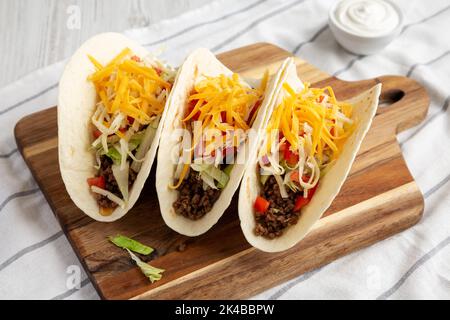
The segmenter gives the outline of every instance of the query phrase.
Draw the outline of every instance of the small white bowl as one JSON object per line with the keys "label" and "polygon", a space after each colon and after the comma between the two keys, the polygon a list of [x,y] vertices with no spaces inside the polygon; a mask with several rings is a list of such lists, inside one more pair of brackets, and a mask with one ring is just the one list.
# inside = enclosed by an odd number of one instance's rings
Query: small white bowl
{"label": "small white bowl", "polygon": [[398,6],[391,1],[388,1],[397,12],[399,17],[399,24],[391,32],[378,36],[361,36],[342,28],[335,20],[334,12],[341,1],[337,1],[332,7],[329,12],[329,16],[328,23],[331,30],[338,43],[344,48],[353,53],[363,55],[369,55],[378,52],[388,45],[401,31],[403,24],[403,15]]}

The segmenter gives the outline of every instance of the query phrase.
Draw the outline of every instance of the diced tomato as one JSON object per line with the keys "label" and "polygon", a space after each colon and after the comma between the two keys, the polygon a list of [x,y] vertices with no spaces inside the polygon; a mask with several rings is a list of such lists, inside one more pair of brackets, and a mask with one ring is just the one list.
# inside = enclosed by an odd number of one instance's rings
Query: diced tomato
{"label": "diced tomato", "polygon": [[304,137],[305,133],[302,127],[301,129],[300,127],[299,132],[299,136],[300,136]]}
{"label": "diced tomato", "polygon": [[121,133],[125,133],[127,130],[127,128],[125,127],[121,128],[119,128],[119,130]]}
{"label": "diced tomato", "polygon": [[[297,197],[293,211],[296,212],[300,210],[310,202],[317,188],[318,184],[317,185],[309,190],[308,189],[308,194],[306,199],[303,195],[300,195]],[[305,175],[301,178],[305,181],[304,179]]]}
{"label": "diced tomato", "polygon": [[279,151],[283,153],[283,156],[285,151],[288,147],[288,143],[286,142],[282,144],[279,146]]}
{"label": "diced tomato", "polygon": [[[335,129],[334,131],[335,127],[332,127],[330,130],[330,134],[333,136],[335,136]],[[335,121],[333,118],[332,122],[335,123]]]}
{"label": "diced tomato", "polygon": [[157,73],[159,77],[160,76],[162,72],[162,70],[160,68],[154,67],[154,69]]}
{"label": "diced tomato", "polygon": [[96,186],[102,189],[104,189],[106,188],[106,184],[105,179],[103,176],[98,176],[100,177],[95,177],[89,178],[88,177],[87,182],[89,186]]}
{"label": "diced tomato", "polygon": [[308,198],[304,198],[303,195],[299,195],[296,200],[295,205],[293,211],[295,212],[299,211],[310,202],[310,199]]}
{"label": "diced tomato", "polygon": [[[306,198],[302,195],[300,195],[297,197],[295,205],[293,211],[295,212],[300,210],[300,209],[308,204],[312,198],[316,190],[318,185],[316,185],[316,186],[309,190],[308,189],[308,194]],[[305,179],[303,178],[302,178],[303,180]]]}
{"label": "diced tomato", "polygon": [[289,145],[284,149],[283,156],[285,160],[286,160],[287,164],[291,165],[295,165],[298,161],[299,159],[299,155],[291,151],[289,147],[290,147]]}
{"label": "diced tomato", "polygon": [[[299,182],[299,175],[298,171],[295,171],[291,174],[290,179],[295,182]],[[305,175],[302,176],[302,181],[304,182],[308,182],[309,178],[309,176]]]}
{"label": "diced tomato", "polygon": [[258,100],[254,105],[249,115],[248,120],[248,121],[252,121],[250,120],[253,119],[254,114],[257,112],[261,104],[261,100]]}
{"label": "diced tomato", "polygon": [[260,196],[257,196],[256,201],[255,199],[254,207],[257,212],[261,214],[265,214],[269,207],[270,203],[264,198]]}
{"label": "diced tomato", "polygon": [[102,134],[100,130],[96,129],[93,131],[93,135],[95,139],[99,138]]}
{"label": "diced tomato", "polygon": [[[196,103],[197,105],[198,100],[191,100],[188,104],[188,111],[187,115],[188,115],[194,110]],[[197,121],[199,119],[200,113],[201,112],[197,112],[191,119],[193,121]]]}
{"label": "diced tomato", "polygon": [[138,56],[134,55],[131,57],[131,60],[133,60],[137,62],[140,62],[141,60]]}
{"label": "diced tomato", "polygon": [[134,118],[130,116],[127,116],[127,120],[130,125],[132,125],[134,122]]}
{"label": "diced tomato", "polygon": [[293,182],[299,182],[299,175],[298,171],[295,171],[291,173],[290,178]]}

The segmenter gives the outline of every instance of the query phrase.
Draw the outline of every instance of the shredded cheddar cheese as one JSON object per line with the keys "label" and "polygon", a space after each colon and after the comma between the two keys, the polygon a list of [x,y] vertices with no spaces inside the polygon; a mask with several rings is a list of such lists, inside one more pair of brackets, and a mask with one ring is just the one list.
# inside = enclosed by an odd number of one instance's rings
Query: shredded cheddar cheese
{"label": "shredded cheddar cheese", "polygon": [[144,125],[149,124],[154,117],[162,113],[164,106],[164,101],[158,100],[158,96],[164,89],[168,91],[171,87],[170,83],[161,78],[155,68],[147,66],[134,56],[129,48],[125,48],[105,66],[100,63],[93,57],[89,55],[89,59],[96,69],[87,79],[94,84],[98,96],[109,114],[113,114],[120,112]]}
{"label": "shredded cheddar cheese", "polygon": [[320,178],[335,161],[341,152],[346,139],[354,131],[354,122],[352,118],[352,105],[337,100],[331,87],[319,88],[310,88],[308,83],[305,83],[303,89],[296,91],[287,83],[283,83],[282,87],[284,94],[282,100],[274,109],[269,121],[258,156],[262,176],[273,175],[280,189],[280,193],[283,198],[288,198],[287,187],[295,192],[302,191],[304,198],[308,198],[308,192],[317,186]]}
{"label": "shredded cheddar cheese", "polygon": [[[260,87],[255,90],[242,82],[236,73],[231,76],[221,75],[214,77],[207,77],[196,83],[188,99],[191,106],[182,122],[186,125],[194,121],[200,121],[202,130],[207,134],[216,132],[219,133],[214,139],[209,139],[204,147],[205,153],[209,156],[214,157],[216,150],[223,150],[227,148],[237,147],[241,140],[234,135],[232,145],[227,145],[225,134],[228,132],[237,132],[241,131],[245,133],[250,129],[256,117],[268,80],[268,74],[267,71],[262,79]],[[175,189],[179,187],[186,176],[190,167],[190,163],[185,163],[180,173],[177,183],[168,187]],[[194,135],[192,149],[196,148],[202,137]]]}
{"label": "shredded cheddar cheese", "polygon": [[[342,148],[342,144],[338,140],[343,140],[351,134],[352,130],[352,107],[349,103],[343,102],[338,102],[331,87],[327,87],[322,89],[314,88],[310,88],[308,83],[305,83],[305,87],[301,92],[297,93],[285,82],[282,87],[288,93],[283,100],[275,109],[269,122],[267,129],[268,134],[275,129],[279,129],[289,144],[292,151],[298,150],[305,134],[304,129],[305,124],[311,128],[311,134],[312,146],[309,151],[309,156],[317,156],[321,161],[325,150],[331,150],[331,159],[337,158]],[[267,139],[266,152],[270,152],[272,145],[271,139]]]}
{"label": "shredded cheddar cheese", "polygon": [[203,126],[209,128],[216,128],[224,132],[229,129],[241,129],[248,130],[252,123],[247,123],[248,116],[256,102],[261,98],[262,94],[261,89],[253,89],[241,83],[237,74],[233,74],[231,78],[221,74],[219,77],[209,77],[197,83],[194,88],[195,93],[189,96],[189,101],[197,101],[193,110],[182,120],[186,122],[191,119],[199,112],[198,120],[203,121]]}
{"label": "shredded cheddar cheese", "polygon": [[[135,55],[129,48],[125,48],[109,62],[103,64],[88,54],[88,58],[94,67],[94,71],[86,78],[94,85],[96,92],[96,101],[91,119],[93,141],[91,145],[95,156],[97,175],[87,181],[91,191],[123,208],[129,199],[129,177],[131,172],[138,173],[149,149],[151,147],[156,129],[159,124],[163,110],[175,77],[175,70],[156,59],[141,58]],[[104,157],[109,158],[113,175],[120,193],[114,192],[109,185],[105,183],[105,176],[101,169],[104,162]],[[99,214],[104,215],[110,215],[113,209],[104,208],[99,202]]]}

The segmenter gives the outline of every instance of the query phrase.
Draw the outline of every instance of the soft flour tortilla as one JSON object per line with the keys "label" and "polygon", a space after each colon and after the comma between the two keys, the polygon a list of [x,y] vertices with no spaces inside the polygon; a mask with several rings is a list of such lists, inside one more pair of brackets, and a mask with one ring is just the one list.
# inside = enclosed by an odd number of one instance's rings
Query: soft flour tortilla
{"label": "soft flour tortilla", "polygon": [[[169,111],[162,131],[160,143],[161,147],[158,154],[156,177],[156,187],[162,216],[166,224],[171,228],[181,234],[189,236],[197,236],[209,230],[219,219],[229,205],[242,177],[246,165],[243,161],[252,149],[248,140],[244,147],[236,156],[236,162],[241,164],[235,164],[231,172],[230,178],[225,188],[221,190],[221,194],[210,211],[198,220],[192,220],[175,213],[172,206],[178,197],[178,190],[169,189],[169,185],[173,184],[176,167],[174,156],[178,154],[179,147],[177,147],[179,140],[175,134],[176,130],[181,128],[181,124],[187,110],[188,103],[188,97],[195,84],[206,76],[218,76],[222,74],[231,76],[233,72],[223,65],[209,50],[201,48],[196,50],[188,56],[178,73],[177,80],[178,85],[172,90],[172,98],[168,107]],[[259,129],[263,122],[267,107],[272,103],[272,92],[279,80],[281,73],[280,71],[268,82],[265,97],[252,128]]]}
{"label": "soft flour tortilla", "polygon": [[[354,106],[353,117],[356,123],[356,129],[346,142],[342,152],[334,165],[319,181],[319,185],[310,203],[302,209],[300,217],[296,224],[285,229],[283,235],[274,239],[267,239],[254,233],[255,223],[253,203],[260,193],[261,187],[257,172],[257,152],[252,153],[251,159],[242,181],[239,197],[239,215],[243,232],[248,242],[253,246],[263,251],[270,252],[282,251],[290,248],[300,241],[309,231],[315,222],[319,220],[322,215],[332,202],[338,193],[349,172],[364,137],[369,129],[377,108],[381,87],[380,83],[369,90],[349,100]],[[285,72],[286,82],[293,88],[299,88],[301,82],[297,76],[295,64],[290,62]],[[275,103],[267,111],[270,116],[274,106],[278,105],[284,94],[283,88],[278,96],[274,97]],[[283,80],[277,85],[282,88]],[[259,140],[258,146],[263,142]],[[268,125],[266,121],[264,128]]]}
{"label": "soft flour tortilla", "polygon": [[[118,207],[108,216],[99,215],[99,207],[87,183],[87,178],[93,177],[97,171],[93,166],[96,165],[95,154],[90,148],[93,141],[91,118],[95,110],[96,96],[96,91],[93,84],[87,80],[88,76],[96,70],[88,58],[88,54],[96,58],[100,63],[105,64],[111,60],[126,47],[130,48],[132,52],[140,57],[145,57],[150,54],[146,49],[135,42],[118,33],[104,33],[93,37],[84,43],[74,54],[67,65],[59,84],[59,92],[57,113],[58,117],[58,130],[59,162],[61,174],[68,193],[75,204],[86,214],[96,220],[106,222],[117,220],[127,213],[137,200],[151,169],[152,164],[154,160],[163,123],[167,113],[167,107],[162,114],[160,124],[150,147],[146,155],[136,179],[131,188],[125,208]],[[167,105],[170,99],[170,95],[165,104]]]}

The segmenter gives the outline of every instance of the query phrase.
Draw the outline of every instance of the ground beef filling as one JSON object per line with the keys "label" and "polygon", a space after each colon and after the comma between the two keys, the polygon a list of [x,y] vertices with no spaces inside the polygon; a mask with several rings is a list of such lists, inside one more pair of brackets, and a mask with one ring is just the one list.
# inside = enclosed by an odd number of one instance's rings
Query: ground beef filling
{"label": "ground beef filling", "polygon": [[220,190],[213,189],[208,186],[204,186],[203,182],[198,172],[191,170],[186,178],[185,178],[178,189],[179,193],[178,198],[173,204],[173,207],[176,213],[184,216],[192,220],[197,220],[201,218],[210,211],[220,195]]}
{"label": "ground beef filling", "polygon": [[[112,193],[122,199],[122,195],[119,188],[116,180],[113,174],[112,169],[113,161],[108,157],[104,155],[100,159],[101,165],[97,176],[104,176],[106,185],[105,188],[106,190]],[[105,196],[96,193],[96,199],[99,206],[105,208],[115,208],[119,205]],[[129,187],[130,189],[135,180],[137,175],[132,169],[129,169]]]}
{"label": "ground beef filling", "polygon": [[296,224],[300,215],[300,211],[294,213],[293,211],[298,194],[287,188],[288,198],[282,198],[278,185],[274,176],[270,176],[267,180],[263,187],[263,191],[261,195],[263,197],[270,203],[268,210],[263,214],[255,213],[256,223],[255,230],[255,234],[271,239],[281,236],[284,229],[290,225]]}

